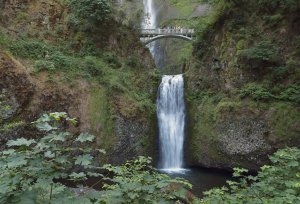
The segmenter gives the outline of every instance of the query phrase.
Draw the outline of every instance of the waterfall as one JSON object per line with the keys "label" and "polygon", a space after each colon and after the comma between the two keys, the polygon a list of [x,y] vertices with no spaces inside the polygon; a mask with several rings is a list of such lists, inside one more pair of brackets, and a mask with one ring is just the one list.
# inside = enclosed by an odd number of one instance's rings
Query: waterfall
{"label": "waterfall", "polygon": [[[155,7],[154,0],[143,0],[144,10],[144,20],[142,23],[142,28],[145,29],[154,29],[157,27],[157,23],[156,12]],[[156,42],[152,42],[147,46],[149,49],[154,59],[156,58],[156,52],[155,50],[156,46]]]}
{"label": "waterfall", "polygon": [[184,90],[184,81],[182,75],[174,75],[176,76],[165,75],[162,79],[159,89],[159,95],[157,101],[157,114],[159,125],[160,151],[160,164],[162,169],[169,171],[177,171],[181,170],[183,163],[183,151],[184,139],[185,117]]}
{"label": "waterfall", "polygon": [[[159,150],[160,158],[160,167],[164,170],[170,172],[177,172],[182,170],[183,162],[183,152],[185,120],[184,88],[184,81],[182,75],[177,75],[173,76],[169,75],[165,75],[162,79],[159,89],[159,94],[157,100],[157,112],[159,131],[159,136],[160,152]],[[152,29],[157,28],[157,15],[154,0],[143,0],[144,10],[145,15],[142,24],[142,29]],[[148,47],[153,57],[156,62],[159,57],[159,52],[157,52],[157,46],[156,42],[153,42],[148,45]]]}

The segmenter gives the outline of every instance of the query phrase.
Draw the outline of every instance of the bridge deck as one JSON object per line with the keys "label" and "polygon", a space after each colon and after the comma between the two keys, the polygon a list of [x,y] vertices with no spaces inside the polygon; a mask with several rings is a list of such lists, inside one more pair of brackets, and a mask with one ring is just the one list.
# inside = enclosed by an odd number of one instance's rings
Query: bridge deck
{"label": "bridge deck", "polygon": [[162,29],[158,28],[159,29],[142,29],[140,35],[142,37],[152,37],[160,35],[180,35],[187,36],[191,37],[194,33],[194,29],[181,28],[173,29],[166,28]]}

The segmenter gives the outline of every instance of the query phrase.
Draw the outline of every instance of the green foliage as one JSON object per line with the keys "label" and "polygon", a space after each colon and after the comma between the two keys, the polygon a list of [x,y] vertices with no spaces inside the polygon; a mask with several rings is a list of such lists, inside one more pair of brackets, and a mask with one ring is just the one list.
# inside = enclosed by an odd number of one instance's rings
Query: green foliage
{"label": "green foliage", "polygon": [[297,11],[300,7],[300,4],[298,0],[258,0],[257,3],[258,8],[260,8],[260,10],[265,11],[271,12],[277,9],[280,9],[286,12],[293,12]]}
{"label": "green foliage", "polygon": [[17,42],[13,43],[10,44],[9,47],[10,52],[15,56],[23,58],[36,59],[42,58],[45,57],[46,54],[51,51],[51,48],[47,46],[43,43],[39,41],[31,40],[25,40],[19,39]]}
{"label": "green foliage", "polygon": [[177,201],[187,200],[186,199],[185,195],[187,191],[186,188],[192,188],[191,184],[184,180],[179,178],[173,179],[166,175],[158,173],[156,170],[149,166],[151,159],[143,157],[139,157],[137,160],[128,162],[121,166],[115,167],[106,164],[105,168],[109,171],[114,174],[114,178],[108,180],[114,184],[108,184],[104,185],[104,194],[100,200],[101,202],[108,203],[143,203],[147,204],[154,203],[173,203]]}
{"label": "green foliage", "polygon": [[265,16],[264,18],[268,24],[272,26],[277,25],[281,20],[282,22],[283,16],[283,15],[279,13],[274,15],[269,16]]}
{"label": "green foliage", "polygon": [[[102,54],[102,58],[104,62],[108,63],[110,65],[114,68],[120,68],[122,65],[119,60],[116,54],[112,52],[106,52]],[[134,67],[136,67],[136,65],[131,66]],[[132,57],[131,55],[130,59]]]}
{"label": "green foliage", "polygon": [[[61,123],[65,121],[75,125],[76,120],[68,117],[66,113],[53,113],[49,114],[45,114],[34,123],[38,129],[46,133],[46,135],[38,140],[21,138],[8,141],[6,145],[10,148],[5,150],[0,153],[0,203],[22,203],[25,198],[32,203],[45,203],[51,200],[54,203],[64,202],[61,200],[75,200],[75,195],[64,185],[54,181],[58,179],[64,179],[82,181],[90,174],[94,175],[99,168],[91,165],[94,158],[88,154],[93,150],[90,148],[83,148],[75,147],[73,148],[66,146],[74,141],[76,147],[77,141],[84,142],[91,142],[94,137],[86,134],[75,137],[71,133],[61,131]],[[80,178],[73,168],[84,169],[84,172],[80,172]],[[74,156],[75,151],[77,156]]]}
{"label": "green foliage", "polygon": [[12,121],[14,122],[4,123],[2,127],[0,125],[0,131],[8,132],[25,124],[24,123],[23,121]]}
{"label": "green foliage", "polygon": [[243,89],[240,90],[240,97],[244,98],[245,97],[250,97],[254,100],[259,101],[266,101],[270,100],[275,97],[265,88],[261,85],[254,83],[248,83],[250,84],[246,84]]}
{"label": "green foliage", "polygon": [[240,93],[240,97],[242,98],[249,97],[256,101],[263,101],[278,100],[292,102],[296,104],[300,104],[300,86],[296,84],[292,84],[286,87],[280,86],[275,86],[270,90],[266,88],[262,85],[255,83],[248,83],[239,91]]}
{"label": "green foliage", "polygon": [[[95,136],[85,133],[76,136],[63,130],[66,124],[76,124],[76,119],[68,117],[67,113],[61,112],[55,113],[45,114],[33,123],[45,135],[39,139],[32,139],[20,138],[8,141],[6,145],[8,148],[0,152],[0,203],[67,203],[144,203],[151,203],[155,202],[172,203],[178,200],[185,200],[186,188],[191,188],[191,184],[184,180],[179,178],[173,179],[166,175],[158,173],[154,168],[150,166],[151,160],[150,158],[141,157],[134,161],[130,161],[121,166],[104,165],[103,167],[94,166],[95,158],[98,154],[104,154],[105,150],[93,149],[83,145],[90,145],[94,142]],[[57,182],[62,180],[67,181],[72,181],[76,183],[84,183],[87,178],[92,176],[101,179],[92,185],[106,181],[101,191],[92,191],[82,186],[78,186],[79,191],[88,191],[79,197],[76,193],[63,183]],[[103,171],[113,177],[103,177]]]}
{"label": "green foliage", "polygon": [[211,203],[225,203],[232,204],[247,203],[251,204],[258,203],[300,203],[300,174],[299,170],[300,166],[300,152],[299,148],[287,148],[285,149],[279,150],[272,156],[269,157],[273,165],[267,165],[262,167],[257,176],[245,176],[248,170],[236,168],[235,169],[234,177],[240,178],[239,182],[233,181],[228,181],[229,187],[224,187],[217,189],[213,189],[205,193],[205,196],[200,203],[210,204]]}
{"label": "green foliage", "polygon": [[279,52],[279,47],[269,41],[262,41],[247,49],[241,50],[239,53],[240,58],[248,63],[249,63],[251,68],[261,68],[267,66],[265,65],[269,66],[270,64],[274,64],[278,63],[280,59]]}
{"label": "green foliage", "polygon": [[289,70],[288,68],[284,66],[279,66],[281,67],[276,67],[272,68],[272,72],[271,75],[272,79],[276,82],[277,80],[281,80],[285,78],[289,75]]}
{"label": "green foliage", "polygon": [[0,26],[0,47],[4,47],[8,46],[9,42],[8,37],[5,33],[5,32]]}
{"label": "green foliage", "polygon": [[9,50],[14,56],[27,59],[35,60],[35,67],[36,71],[54,71],[56,70],[67,71],[76,69],[80,61],[79,59],[67,53],[64,53],[56,47],[51,46],[44,42],[30,39],[19,39],[15,40],[10,40],[10,44],[7,46]]}
{"label": "green foliage", "polygon": [[208,98],[211,98],[213,103],[217,103],[221,101],[223,97],[223,94],[219,93],[217,93],[210,91],[192,91],[188,93],[187,96],[186,95],[188,101],[190,101],[195,100],[200,101],[204,100]]}
{"label": "green foliage", "polygon": [[[71,12],[73,15],[73,22],[75,21],[80,24],[80,23],[87,22],[94,24],[102,23],[108,20],[112,11],[111,5],[109,0],[69,0],[69,4],[71,8]],[[74,20],[77,19],[79,20]]]}
{"label": "green foliage", "polygon": [[271,116],[270,119],[270,129],[272,129],[273,134],[276,138],[276,141],[284,141],[282,142],[291,141],[296,141],[299,136],[299,131],[298,133],[297,127],[299,127],[300,117],[300,109],[292,104],[291,104],[284,102],[278,102],[271,105],[273,111]]}
{"label": "green foliage", "polygon": [[279,98],[279,99],[287,101],[293,102],[300,105],[300,85],[290,85],[287,89],[280,93]]}
{"label": "green foliage", "polygon": [[36,64],[34,65],[37,72],[44,71],[55,71],[56,68],[55,67],[54,63],[52,61],[44,60],[38,60],[34,63]]}

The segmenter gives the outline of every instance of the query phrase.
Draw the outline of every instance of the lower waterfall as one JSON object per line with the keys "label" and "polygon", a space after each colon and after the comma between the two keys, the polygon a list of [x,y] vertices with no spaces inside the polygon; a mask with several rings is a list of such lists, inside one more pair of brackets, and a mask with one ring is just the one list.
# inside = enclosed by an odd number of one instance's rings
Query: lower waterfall
{"label": "lower waterfall", "polygon": [[177,172],[182,170],[183,164],[183,153],[185,125],[185,114],[184,91],[184,80],[182,75],[165,75],[162,79],[159,89],[159,94],[157,100],[157,113],[159,129],[159,133],[160,143],[159,147],[160,155],[160,168],[166,171]]}

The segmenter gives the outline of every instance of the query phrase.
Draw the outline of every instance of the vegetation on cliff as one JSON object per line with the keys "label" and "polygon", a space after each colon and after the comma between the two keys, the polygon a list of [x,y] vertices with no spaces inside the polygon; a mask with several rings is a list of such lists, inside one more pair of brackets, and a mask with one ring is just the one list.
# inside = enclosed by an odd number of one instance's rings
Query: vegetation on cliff
{"label": "vegetation on cliff", "polygon": [[[79,129],[90,127],[90,131],[97,136],[97,144],[106,149],[112,148],[118,141],[129,142],[125,133],[132,131],[132,145],[127,145],[126,155],[145,155],[154,152],[152,144],[154,137],[154,118],[155,111],[153,89],[156,85],[157,79],[150,55],[144,47],[140,44],[136,33],[132,28],[124,24],[116,18],[117,12],[112,2],[99,0],[100,1],[58,1],[36,2],[18,1],[14,3],[7,1],[1,11],[0,38],[0,48],[11,57],[12,61],[16,60],[25,66],[29,79],[34,85],[47,84],[51,87],[49,91],[53,92],[56,85],[59,93],[60,86],[67,87],[70,91],[81,90],[83,83],[90,87],[83,96],[72,98],[73,102],[59,108],[54,108],[55,104],[47,104],[53,108],[28,113],[27,110],[31,110],[32,99],[28,98],[29,102],[23,106],[18,106],[18,111],[21,115],[15,114],[0,124],[4,127],[9,122],[19,118],[25,121],[28,114],[36,117],[44,111],[68,111],[75,108],[77,101],[86,97],[86,104],[83,111],[90,114],[80,117]],[[110,158],[114,157],[112,151],[104,157]],[[137,130],[136,126],[143,126],[142,131]],[[62,103],[59,98],[56,104]],[[79,109],[75,114],[79,117]],[[7,21],[1,21],[8,16]],[[40,80],[46,76],[45,81]],[[5,100],[9,97],[7,92]],[[121,158],[117,158],[120,163]],[[126,36],[126,40],[122,38]]]}
{"label": "vegetation on cliff", "polygon": [[[189,153],[191,163],[198,162],[207,166],[214,166],[221,167],[228,166],[233,167],[238,164],[248,168],[257,168],[268,160],[267,155],[277,149],[286,146],[300,146],[299,134],[300,118],[299,98],[300,94],[299,73],[299,38],[300,34],[299,27],[300,18],[299,14],[300,8],[299,1],[294,0],[280,1],[263,0],[259,1],[230,1],[217,0],[213,1],[202,1],[211,4],[213,9],[205,15],[197,18],[198,23],[195,27],[197,34],[190,70],[186,75],[187,83],[187,89],[186,93],[190,111],[191,123],[191,133],[188,144],[193,147]],[[232,160],[233,151],[229,150],[234,146],[243,147]],[[255,144],[257,148],[248,148]],[[290,109],[294,109],[291,115]],[[235,133],[230,133],[231,129]]]}

